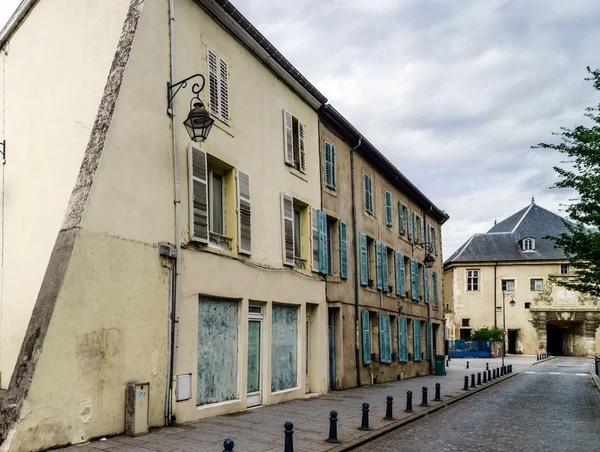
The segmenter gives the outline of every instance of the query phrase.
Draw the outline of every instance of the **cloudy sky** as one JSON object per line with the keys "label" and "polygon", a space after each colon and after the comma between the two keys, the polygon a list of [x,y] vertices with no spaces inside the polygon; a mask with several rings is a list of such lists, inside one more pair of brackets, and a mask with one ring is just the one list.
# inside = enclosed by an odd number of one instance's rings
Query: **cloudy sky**
{"label": "cloudy sky", "polygon": [[[563,126],[571,126],[583,120],[583,109],[600,101],[590,83],[584,81],[586,66],[600,67],[598,48],[600,41],[600,2],[595,0],[390,0],[233,0],[234,5],[373,143],[414,183],[452,218],[444,227],[444,256],[448,256],[475,232],[486,232],[493,224],[494,218],[500,220],[529,204],[532,194],[540,205],[560,214],[560,205],[568,200],[568,193],[548,189],[556,179],[552,167],[560,162],[560,155],[546,150],[534,150],[529,147],[539,142],[552,140],[551,133]],[[0,21],[6,22],[20,0],[0,0]]]}

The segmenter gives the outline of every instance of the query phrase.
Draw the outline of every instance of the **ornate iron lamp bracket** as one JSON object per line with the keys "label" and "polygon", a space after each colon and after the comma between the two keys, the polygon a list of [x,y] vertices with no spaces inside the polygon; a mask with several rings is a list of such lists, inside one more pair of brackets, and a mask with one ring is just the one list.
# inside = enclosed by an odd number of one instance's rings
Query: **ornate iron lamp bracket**
{"label": "ornate iron lamp bracket", "polygon": [[0,143],[0,146],[2,146],[2,150],[0,152],[2,154],[3,158],[3,164],[6,163],[6,140],[2,140]]}
{"label": "ornate iron lamp bracket", "polygon": [[422,243],[413,243],[412,246],[412,254],[414,257],[414,253],[415,249],[424,249],[426,255],[429,254],[433,254],[433,252],[434,248],[432,243],[430,242],[424,242]]}
{"label": "ornate iron lamp bracket", "polygon": [[205,77],[201,74],[195,74],[181,81],[174,84],[167,82],[167,90],[168,108],[167,113],[171,116],[173,115],[172,102],[174,98],[181,89],[187,87],[187,82],[193,78],[200,77],[202,81],[201,85],[198,83],[194,83],[191,88],[194,95],[190,101],[190,110],[192,109],[192,105],[195,100],[203,105],[202,101],[200,99],[199,95],[205,87]]}

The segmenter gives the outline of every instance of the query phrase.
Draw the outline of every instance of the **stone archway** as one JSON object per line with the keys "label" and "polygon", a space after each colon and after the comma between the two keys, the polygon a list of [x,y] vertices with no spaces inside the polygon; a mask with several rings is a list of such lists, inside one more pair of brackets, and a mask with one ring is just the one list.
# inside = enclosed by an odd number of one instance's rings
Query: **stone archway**
{"label": "stone archway", "polygon": [[[595,354],[596,346],[595,334],[600,324],[600,311],[588,311],[573,309],[572,310],[554,309],[532,309],[531,313],[532,317],[531,321],[537,332],[538,342],[538,353],[552,352],[556,354],[557,341],[556,334],[561,334],[560,341],[563,341],[562,354],[569,355],[579,355],[590,356]],[[549,340],[554,349],[548,350]],[[552,337],[549,338],[549,330]]]}

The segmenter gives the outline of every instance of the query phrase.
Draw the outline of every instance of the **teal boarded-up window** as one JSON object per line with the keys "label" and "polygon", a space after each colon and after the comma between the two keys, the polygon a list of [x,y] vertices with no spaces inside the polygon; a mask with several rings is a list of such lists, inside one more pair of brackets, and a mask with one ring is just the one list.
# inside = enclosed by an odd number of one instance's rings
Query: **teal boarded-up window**
{"label": "teal boarded-up window", "polygon": [[336,166],[335,168],[336,161],[335,148],[333,144],[326,141],[324,143],[324,156],[325,166],[324,170],[325,176],[325,183],[326,187],[332,190],[336,190]]}
{"label": "teal boarded-up window", "polygon": [[420,287],[418,267],[418,262],[414,259],[410,259],[411,273],[411,284],[412,300],[416,302],[420,301]]}
{"label": "teal boarded-up window", "polygon": [[385,215],[386,226],[388,227],[392,227],[393,225],[393,217],[392,200],[392,196],[391,192],[387,191],[384,192]]}
{"label": "teal boarded-up window", "polygon": [[396,251],[395,252],[395,273],[396,295],[404,297],[406,296],[405,271],[405,267],[404,256]]}
{"label": "teal boarded-up window", "polygon": [[426,266],[425,265],[421,268],[423,268],[423,291],[424,299],[425,303],[429,303],[429,293],[428,274],[428,270]]}
{"label": "teal boarded-up window", "polygon": [[431,359],[431,329],[430,322],[425,322],[426,328],[426,359],[429,360]]}
{"label": "teal boarded-up window", "polygon": [[410,209],[407,208],[406,210],[407,214],[407,236],[409,240],[411,240],[413,236],[412,233],[412,218]]}
{"label": "teal boarded-up window", "polygon": [[370,214],[374,213],[373,212],[372,197],[372,183],[370,175],[364,174],[364,189],[365,207],[365,211]]}
{"label": "teal boarded-up window", "polygon": [[343,280],[348,278],[348,270],[347,247],[347,226],[345,222],[340,220],[339,225],[340,247],[340,276]]}
{"label": "teal boarded-up window", "polygon": [[361,314],[362,318],[362,334],[363,356],[363,362],[365,366],[371,363],[371,346],[370,327],[369,310],[362,310]]}
{"label": "teal boarded-up window", "polygon": [[271,365],[272,369],[271,390],[274,392],[292,388],[297,386],[298,348],[298,308],[295,306],[280,305],[274,304],[272,308],[272,336]]}
{"label": "teal boarded-up window", "polygon": [[380,362],[385,363],[391,363],[391,347],[390,324],[390,316],[385,314],[379,313],[379,335],[380,343]]}
{"label": "teal boarded-up window", "polygon": [[328,245],[327,234],[328,230],[327,219],[327,215],[321,211],[317,211],[318,217],[318,228],[319,238],[318,242],[319,246],[319,271],[321,274],[328,275],[328,266],[329,262],[328,255]]}
{"label": "teal boarded-up window", "polygon": [[367,247],[367,239],[366,234],[361,232],[359,235],[360,262],[360,282],[362,286],[368,286],[369,272],[368,254]]}
{"label": "teal boarded-up window", "polygon": [[418,320],[413,320],[413,348],[414,354],[413,361],[421,361],[422,357],[421,346],[421,322]]}
{"label": "teal boarded-up window", "polygon": [[432,281],[433,301],[433,306],[437,306],[439,305],[438,292],[438,276],[437,272],[433,271],[432,274]]}
{"label": "teal boarded-up window", "polygon": [[202,405],[236,399],[238,398],[237,388],[238,384],[238,359],[239,301],[201,297],[198,306],[198,345],[197,378],[197,405]]}
{"label": "teal boarded-up window", "polygon": [[398,320],[398,342],[399,350],[398,357],[400,362],[408,362],[408,342],[407,319],[405,318],[398,317],[397,322]]}
{"label": "teal boarded-up window", "polygon": [[376,241],[375,246],[376,244],[376,278],[377,282],[376,285],[377,289],[382,290],[383,286],[382,263],[382,250],[383,246],[380,241]]}

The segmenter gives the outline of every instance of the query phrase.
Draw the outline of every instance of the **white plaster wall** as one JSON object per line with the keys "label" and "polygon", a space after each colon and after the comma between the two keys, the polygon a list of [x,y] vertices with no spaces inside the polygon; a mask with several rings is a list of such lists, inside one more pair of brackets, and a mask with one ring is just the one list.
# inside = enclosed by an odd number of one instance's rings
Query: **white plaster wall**
{"label": "white plaster wall", "polygon": [[102,0],[40,0],[0,54],[0,82],[3,86],[0,90],[0,122],[3,126],[0,137],[7,142],[7,162],[2,168],[2,194],[4,206],[2,229],[4,259],[2,263],[0,329],[0,356],[1,388],[7,388],[55,239],[65,213],[65,209],[79,169],[129,3],[125,0],[107,2]]}

